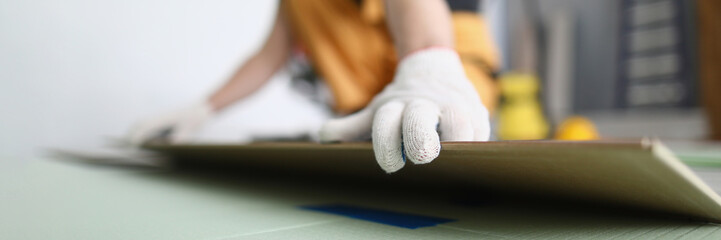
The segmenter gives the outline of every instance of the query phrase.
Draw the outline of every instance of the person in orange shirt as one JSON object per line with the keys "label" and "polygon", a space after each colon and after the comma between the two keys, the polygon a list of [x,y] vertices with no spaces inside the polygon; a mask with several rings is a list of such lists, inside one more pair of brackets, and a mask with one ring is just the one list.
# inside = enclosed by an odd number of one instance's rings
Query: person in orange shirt
{"label": "person in orange shirt", "polygon": [[495,105],[498,93],[491,74],[499,62],[484,23],[476,11],[478,2],[465,0],[285,0],[281,3],[270,35],[261,49],[235,72],[227,82],[207,99],[181,110],[153,117],[139,123],[128,135],[132,143],[141,144],[163,133],[172,142],[190,141],[203,124],[216,113],[251,94],[268,81],[275,72],[281,69],[295,48],[303,50],[317,73],[331,90],[335,112],[349,115],[326,122],[319,132],[320,142],[337,142],[362,140],[371,137],[377,162],[386,173],[396,172],[404,166],[406,159],[416,164],[430,163],[440,153],[440,141],[487,141],[490,135],[489,112]]}

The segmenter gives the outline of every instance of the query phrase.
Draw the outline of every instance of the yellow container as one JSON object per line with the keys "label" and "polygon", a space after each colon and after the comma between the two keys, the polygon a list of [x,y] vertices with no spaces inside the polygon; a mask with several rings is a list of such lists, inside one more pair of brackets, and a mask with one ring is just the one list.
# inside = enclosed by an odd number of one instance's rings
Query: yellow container
{"label": "yellow container", "polygon": [[533,75],[528,74],[510,73],[502,76],[500,80],[500,87],[503,98],[499,116],[499,138],[503,140],[528,140],[543,139],[548,137],[549,129],[548,123],[543,115],[542,109],[537,96],[539,88],[538,79]]}

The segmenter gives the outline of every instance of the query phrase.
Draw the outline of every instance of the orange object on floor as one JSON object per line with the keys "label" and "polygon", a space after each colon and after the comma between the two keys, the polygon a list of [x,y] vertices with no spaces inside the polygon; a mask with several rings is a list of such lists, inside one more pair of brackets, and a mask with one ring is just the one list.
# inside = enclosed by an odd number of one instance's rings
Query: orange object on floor
{"label": "orange object on floor", "polygon": [[596,129],[594,124],[588,119],[584,117],[578,116],[574,116],[568,118],[564,120],[557,130],[556,134],[555,139],[560,140],[594,140],[599,139],[599,135]]}

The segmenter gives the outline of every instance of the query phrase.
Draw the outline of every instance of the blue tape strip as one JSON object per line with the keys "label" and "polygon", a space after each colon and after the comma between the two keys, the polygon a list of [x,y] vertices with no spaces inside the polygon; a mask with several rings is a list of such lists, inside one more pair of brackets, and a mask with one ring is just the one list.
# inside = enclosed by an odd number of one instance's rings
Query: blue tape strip
{"label": "blue tape strip", "polygon": [[310,210],[338,215],[378,223],[399,227],[411,229],[433,226],[440,224],[457,221],[453,219],[426,216],[375,209],[339,204],[328,204],[326,205],[302,206],[299,208]]}
{"label": "blue tape strip", "polygon": [[406,161],[406,157],[404,145],[403,141],[401,141],[401,147],[402,159],[405,164]]}

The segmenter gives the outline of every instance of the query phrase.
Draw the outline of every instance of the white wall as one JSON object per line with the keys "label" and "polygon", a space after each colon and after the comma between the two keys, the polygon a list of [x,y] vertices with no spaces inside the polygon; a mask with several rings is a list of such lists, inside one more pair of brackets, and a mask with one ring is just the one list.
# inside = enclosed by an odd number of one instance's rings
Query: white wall
{"label": "white wall", "polygon": [[259,46],[267,33],[276,7],[276,1],[249,1],[131,0],[115,1],[105,0],[0,0],[0,157],[21,159],[37,154],[44,146],[83,146],[100,144],[103,136],[121,136],[134,121],[144,116],[183,105],[200,98],[219,85],[230,72]]}

